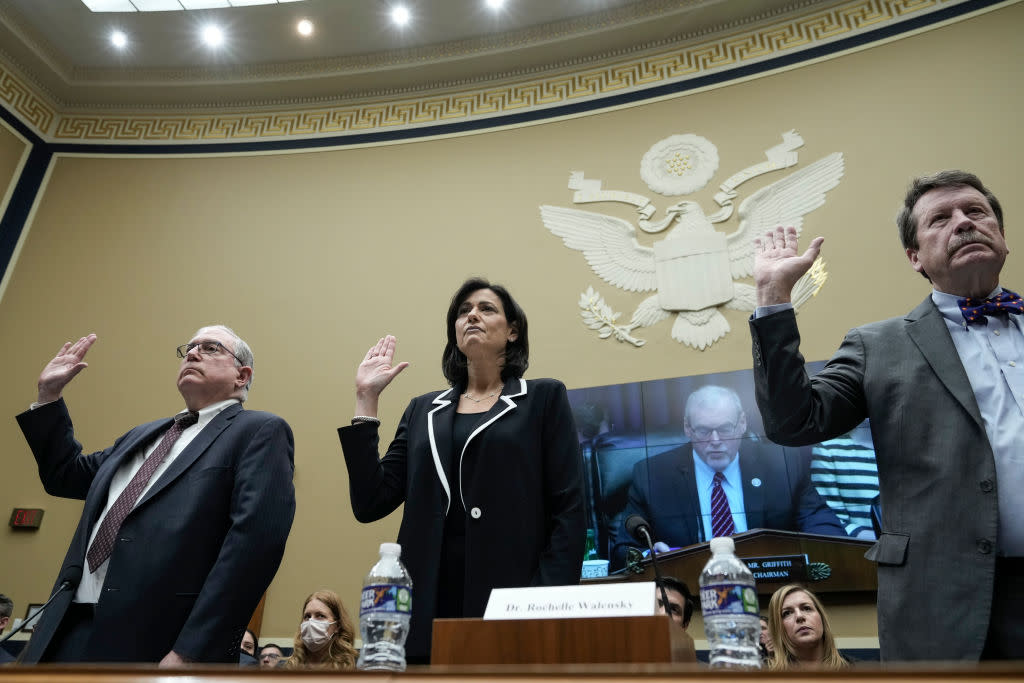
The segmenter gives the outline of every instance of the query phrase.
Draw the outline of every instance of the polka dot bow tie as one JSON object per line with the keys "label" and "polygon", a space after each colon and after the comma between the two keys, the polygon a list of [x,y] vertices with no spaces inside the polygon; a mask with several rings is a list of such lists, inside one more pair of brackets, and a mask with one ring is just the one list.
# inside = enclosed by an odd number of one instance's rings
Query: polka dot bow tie
{"label": "polka dot bow tie", "polygon": [[1024,314],[1024,300],[1017,294],[1008,290],[1005,290],[999,294],[986,300],[969,298],[959,299],[958,304],[964,318],[968,324],[978,324],[987,325],[986,316],[1013,314]]}

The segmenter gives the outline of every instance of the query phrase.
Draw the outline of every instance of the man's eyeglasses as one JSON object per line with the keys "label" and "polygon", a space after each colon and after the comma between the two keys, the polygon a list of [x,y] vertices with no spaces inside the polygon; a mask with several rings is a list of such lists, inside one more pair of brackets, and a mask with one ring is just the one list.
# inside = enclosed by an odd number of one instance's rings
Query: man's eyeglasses
{"label": "man's eyeglasses", "polygon": [[260,655],[260,659],[274,660],[278,660],[282,658],[282,654],[272,653],[265,653]]}
{"label": "man's eyeglasses", "polygon": [[219,342],[210,340],[190,343],[178,346],[176,350],[178,357],[184,359],[193,349],[197,349],[201,356],[216,356],[222,353],[226,353],[232,356],[241,365],[246,365],[238,357]]}
{"label": "man's eyeglasses", "polygon": [[712,428],[708,428],[700,427],[691,429],[695,440],[702,441],[710,439],[713,433],[717,433],[720,438],[729,438],[735,435],[739,425],[737,421],[734,423],[729,423]]}

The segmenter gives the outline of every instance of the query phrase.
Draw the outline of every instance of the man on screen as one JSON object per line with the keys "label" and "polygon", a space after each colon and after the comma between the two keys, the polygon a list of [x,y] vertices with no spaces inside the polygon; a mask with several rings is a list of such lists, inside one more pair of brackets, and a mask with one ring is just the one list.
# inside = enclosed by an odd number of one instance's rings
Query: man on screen
{"label": "man on screen", "polygon": [[[779,447],[764,441],[756,441],[748,435],[746,415],[738,395],[730,389],[708,384],[696,390],[687,398],[683,423],[689,443],[635,464],[623,521],[636,513],[651,523],[656,552],[691,545],[719,536],[726,536],[756,528],[782,529],[841,536],[846,535],[838,519],[810,483],[808,462],[802,457],[784,458]],[[623,522],[619,528],[612,563],[617,567],[622,565],[631,540]]]}

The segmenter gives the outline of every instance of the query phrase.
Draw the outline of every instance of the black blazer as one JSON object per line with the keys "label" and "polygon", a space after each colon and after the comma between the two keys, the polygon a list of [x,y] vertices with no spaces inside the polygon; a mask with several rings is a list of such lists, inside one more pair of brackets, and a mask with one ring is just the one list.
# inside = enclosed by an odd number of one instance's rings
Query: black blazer
{"label": "black blazer", "polygon": [[[194,661],[237,663],[242,633],[280,563],[295,511],[292,432],[284,420],[270,413],[243,410],[240,404],[225,408],[204,428],[151,487],[123,522],[111,555],[87,653],[89,661],[157,662],[171,650]],[[171,425],[171,419],[157,420],[132,429],[104,451],[82,456],[82,446],[74,438],[72,422],[62,399],[16,416],[37,461],[43,487],[52,495],[85,500],[83,512],[55,585],[88,571],[85,556],[91,530],[106,504],[110,481],[124,458],[158,438]],[[23,663],[39,661],[73,597],[73,591],[65,591],[43,614],[26,649]]]}
{"label": "black blazer", "polygon": [[[746,442],[740,448],[739,456],[745,512],[749,529],[763,528],[842,536],[847,535],[840,521],[810,483],[808,461],[803,457],[786,457],[775,444]],[[625,521],[631,514],[640,514],[651,523],[653,541],[661,541],[672,547],[682,547],[706,541],[697,489],[692,446],[687,444],[639,462],[634,467],[628,502],[614,543],[613,564],[616,568],[624,564],[627,548],[636,544],[625,529]]]}
{"label": "black blazer", "polygon": [[556,380],[509,379],[497,403],[479,418],[458,463],[462,496],[446,475],[452,454],[452,430],[460,389],[450,389],[417,397],[408,406],[384,458],[378,460],[378,426],[364,423],[338,429],[349,475],[351,503],[356,518],[364,523],[378,520],[405,503],[398,541],[402,546],[402,558],[413,580],[412,626],[406,648],[409,655],[419,657],[429,654],[432,620],[437,611],[437,591],[446,513],[466,514],[466,551],[464,607],[466,617],[482,616],[492,587],[579,584],[586,535],[582,462],[575,425],[564,385]]}

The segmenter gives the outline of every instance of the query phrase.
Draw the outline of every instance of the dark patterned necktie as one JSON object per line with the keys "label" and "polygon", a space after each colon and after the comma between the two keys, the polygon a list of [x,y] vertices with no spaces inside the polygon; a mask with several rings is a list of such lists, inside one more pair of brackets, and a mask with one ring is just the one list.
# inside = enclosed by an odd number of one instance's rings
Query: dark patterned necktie
{"label": "dark patterned necktie", "polygon": [[1024,314],[1024,300],[1017,294],[1008,290],[1005,290],[999,294],[986,300],[967,298],[958,299],[958,305],[967,324],[976,324],[987,325],[987,316],[1014,314]]}
{"label": "dark patterned necktie", "polygon": [[727,497],[722,485],[725,480],[724,475],[720,472],[715,472],[711,497],[712,525],[712,537],[732,536],[735,532],[735,527],[731,510]]}
{"label": "dark patterned necktie", "polygon": [[164,460],[184,430],[198,421],[198,413],[189,412],[176,417],[173,425],[169,428],[152,454],[148,457],[120,495],[102,521],[99,529],[87,553],[87,558],[90,572],[94,573],[111,554],[117,533],[122,523],[134,506],[155,471]]}

